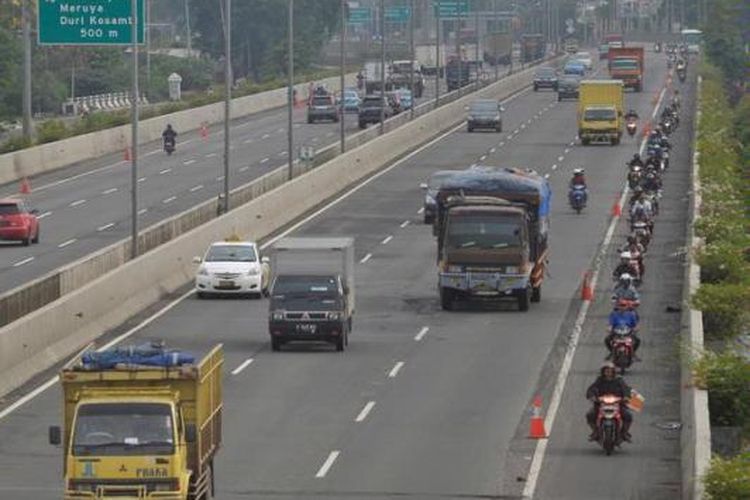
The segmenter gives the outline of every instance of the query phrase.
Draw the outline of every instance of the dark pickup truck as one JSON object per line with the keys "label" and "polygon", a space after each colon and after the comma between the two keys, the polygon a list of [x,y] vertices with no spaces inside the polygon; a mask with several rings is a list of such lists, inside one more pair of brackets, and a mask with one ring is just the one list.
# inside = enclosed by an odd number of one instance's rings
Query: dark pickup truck
{"label": "dark pickup truck", "polygon": [[395,111],[387,97],[384,103],[379,95],[365,96],[360,105],[358,119],[359,129],[365,129],[369,123],[380,123],[381,119],[381,109],[385,106],[384,113],[385,121],[395,114]]}

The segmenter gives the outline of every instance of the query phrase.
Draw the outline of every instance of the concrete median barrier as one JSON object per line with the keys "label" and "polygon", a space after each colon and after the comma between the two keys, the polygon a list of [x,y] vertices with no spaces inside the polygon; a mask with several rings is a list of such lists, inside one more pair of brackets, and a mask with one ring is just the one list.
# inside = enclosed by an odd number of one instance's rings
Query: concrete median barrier
{"label": "concrete median barrier", "polygon": [[[159,225],[158,233],[142,237],[141,244],[148,247],[193,224],[197,226],[129,262],[120,262],[127,254],[125,247],[105,249],[98,259],[70,272],[60,283],[67,287],[79,286],[60,298],[0,328],[0,394],[4,394],[28,380],[32,376],[73,354],[83,346],[192,280],[195,272],[191,257],[202,254],[210,243],[236,233],[257,241],[263,239],[332,197],[447,129],[463,121],[465,106],[476,97],[505,98],[529,85],[531,69],[527,69],[429,112],[401,126],[398,131],[377,137],[287,182],[282,168],[232,192],[233,201],[250,198],[248,202],[207,224],[200,221],[215,215],[216,200],[209,201],[190,211],[190,215],[181,214]],[[81,282],[112,265],[117,265],[114,269],[81,286]],[[362,135],[375,134],[374,130],[366,130]],[[300,171],[308,167],[298,164]]]}
{"label": "concrete median barrier", "polygon": [[[131,129],[130,125],[124,125],[33,147],[11,153],[0,155],[0,185],[47,172],[82,161],[125,150],[130,145]],[[160,139],[166,123],[170,123],[178,130],[185,132],[199,129],[202,123],[215,124],[224,120],[224,103],[220,102],[140,121],[139,143],[143,144]],[[288,103],[286,87],[265,92],[233,99],[232,104],[232,118],[234,119],[284,106]],[[318,81],[332,89],[339,89],[339,77],[332,77]],[[300,97],[307,96],[309,82],[294,85]],[[345,76],[347,85],[354,85],[356,81],[356,74],[352,73]]]}

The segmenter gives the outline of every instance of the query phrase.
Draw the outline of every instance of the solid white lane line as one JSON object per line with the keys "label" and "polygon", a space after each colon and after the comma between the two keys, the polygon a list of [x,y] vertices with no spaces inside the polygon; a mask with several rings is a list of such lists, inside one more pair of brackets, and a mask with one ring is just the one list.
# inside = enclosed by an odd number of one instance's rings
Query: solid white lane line
{"label": "solid white lane line", "polygon": [[248,170],[249,168],[249,166],[243,166],[238,169],[238,172],[244,172]]}
{"label": "solid white lane line", "polygon": [[209,158],[217,156],[217,153],[213,152],[215,153],[209,153],[204,156],[207,158]]}
{"label": "solid white lane line", "polygon": [[329,455],[315,476],[317,478],[324,478],[327,474],[334,463],[340,454],[340,450],[333,450]]}
{"label": "solid white lane line", "polygon": [[37,219],[42,219],[51,215],[52,213],[51,211],[47,211],[37,216]]}
{"label": "solid white lane line", "polygon": [[140,182],[145,182],[147,178],[148,177],[141,177],[137,179],[137,182],[142,183]]}
{"label": "solid white lane line", "polygon": [[419,214],[419,215],[423,214],[425,209],[423,208],[425,207],[421,207],[418,211],[417,214]]}
{"label": "solid white lane line", "polygon": [[163,200],[162,203],[167,204],[172,202],[173,201],[177,199],[177,197],[176,196],[172,196]]}
{"label": "solid white lane line", "polygon": [[138,215],[142,215],[146,213],[149,210],[145,208],[144,208],[138,211]]}
{"label": "solid white lane line", "polygon": [[375,401],[368,401],[355,419],[355,422],[361,422],[365,420],[370,412],[372,410],[376,403]]}
{"label": "solid white lane line", "polygon": [[172,169],[171,168],[167,168],[162,170],[158,173],[161,175],[163,175],[172,171]]}
{"label": "solid white lane line", "polygon": [[114,226],[116,224],[114,223],[111,223],[104,225],[97,228],[97,231],[102,232],[100,231],[104,231]]}
{"label": "solid white lane line", "polygon": [[369,253],[363,257],[360,261],[360,263],[365,263],[373,256],[371,255],[373,254]]}
{"label": "solid white lane line", "polygon": [[196,162],[197,160],[194,159],[190,159],[183,162],[183,164],[187,166],[188,165],[190,165]]}
{"label": "solid white lane line", "polygon": [[[13,267],[19,267],[28,263],[34,260],[36,258],[34,257],[29,257],[27,258],[26,258],[13,264]],[[0,414],[0,419],[2,415],[3,414]]]}
{"label": "solid white lane line", "polygon": [[80,199],[82,200],[78,200],[71,203],[70,204],[69,206],[72,207],[78,206],[82,204],[86,203],[87,200],[85,199]]}
{"label": "solid white lane line", "polygon": [[398,374],[401,369],[404,365],[404,361],[398,361],[391,370],[388,375],[389,378],[395,378]]}
{"label": "solid white lane line", "polygon": [[425,326],[424,326],[414,338],[414,340],[418,342],[422,340],[429,330],[429,327]]}
{"label": "solid white lane line", "polygon": [[392,234],[391,236],[390,234],[389,236],[385,238],[385,239],[380,242],[384,245],[390,242],[393,238]]}
{"label": "solid white lane line", "polygon": [[203,189],[204,186],[202,184],[193,187],[188,190],[191,192],[195,192],[201,189]]}
{"label": "solid white lane line", "polygon": [[264,158],[259,162],[262,164],[263,164],[269,161],[271,159],[267,157],[265,158]]}
{"label": "solid white lane line", "polygon": [[248,358],[239,365],[238,367],[231,371],[232,376],[233,375],[237,375],[253,362],[253,358]]}
{"label": "solid white lane line", "polygon": [[74,237],[73,239],[68,240],[58,245],[58,248],[63,248],[68,246],[72,244],[77,241]]}
{"label": "solid white lane line", "polygon": [[113,187],[102,192],[103,195],[106,195],[111,194],[118,191],[118,188],[114,187]]}
{"label": "solid white lane line", "polygon": [[400,228],[404,228],[410,224],[410,221],[408,220],[404,221],[400,226]]}
{"label": "solid white lane line", "polygon": [[[571,334],[566,351],[553,391],[544,425],[547,432],[551,433],[562,398],[565,386],[582,330],[591,302],[587,300],[582,303]],[[536,446],[523,492],[523,498],[533,498],[540,474],[549,439],[538,440]],[[590,285],[595,291],[600,269],[608,250],[614,232],[621,216],[613,216],[596,259]],[[621,208],[624,204],[628,193],[628,186],[626,182],[618,202]],[[657,102],[652,118],[656,115],[663,99],[666,89],[663,89]],[[646,144],[646,140],[644,137],[639,151],[642,155]]]}

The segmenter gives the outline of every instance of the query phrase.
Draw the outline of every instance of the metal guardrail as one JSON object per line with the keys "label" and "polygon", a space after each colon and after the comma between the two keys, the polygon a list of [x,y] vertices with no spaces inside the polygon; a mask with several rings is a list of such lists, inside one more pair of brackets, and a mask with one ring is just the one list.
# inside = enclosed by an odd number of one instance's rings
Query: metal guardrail
{"label": "metal guardrail", "polygon": [[[111,245],[48,273],[43,276],[0,295],[0,328],[50,303],[90,282],[130,260],[131,239],[124,239]],[[157,223],[141,231],[138,239],[139,255],[147,252],[197,227],[210,221],[218,216],[218,198],[206,201],[188,210]],[[230,206],[235,207],[246,203],[280,186],[289,180],[287,167],[283,166],[244,185],[230,191]],[[331,160],[340,154],[340,145],[336,143],[316,150],[313,162],[294,161],[293,177],[297,177]],[[494,83],[494,79],[471,84],[440,96],[437,107],[447,104]],[[375,126],[346,137],[347,149],[352,149],[380,136],[380,126]],[[410,121],[410,113],[406,111],[385,121],[384,134],[389,132]],[[435,98],[414,108],[414,118],[418,117],[436,109]],[[543,63],[558,57],[553,55],[537,63]],[[515,73],[508,72],[497,81]],[[532,65],[526,64],[524,70]]]}

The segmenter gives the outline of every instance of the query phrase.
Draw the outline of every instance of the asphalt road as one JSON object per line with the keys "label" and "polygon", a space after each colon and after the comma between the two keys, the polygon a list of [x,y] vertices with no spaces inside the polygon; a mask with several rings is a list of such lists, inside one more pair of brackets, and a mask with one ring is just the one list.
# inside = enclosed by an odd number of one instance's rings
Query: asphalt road
{"label": "asphalt road", "polygon": [[[467,133],[463,127],[418,150],[296,229],[295,234],[356,237],[358,310],[348,350],[342,354],[323,346],[297,346],[272,354],[267,338],[267,302],[228,299],[199,301],[191,295],[135,333],[130,342],[159,338],[197,354],[222,341],[226,350],[224,446],[216,462],[218,499],[336,498],[409,499],[516,498],[523,485],[515,481],[516,473],[525,477],[523,453],[518,454],[519,440],[528,428],[528,405],[549,368],[558,362],[557,347],[569,331],[572,314],[577,310],[581,274],[589,267],[608,227],[610,208],[624,181],[624,164],[637,148],[637,140],[626,138],[619,147],[580,147],[575,141],[575,101],[558,103],[553,92],[525,92],[506,104],[504,133]],[[422,193],[417,186],[435,170],[474,164],[527,166],[550,175],[552,190],[550,277],[545,281],[542,300],[527,313],[470,307],[454,312],[441,311],[436,291],[435,244],[429,227],[421,224]],[[621,454],[605,461],[586,441],[580,387],[593,378],[603,350],[595,333],[600,331],[605,304],[598,302],[585,326],[590,333],[575,363],[558,422],[575,427],[555,432],[542,474],[539,493],[556,499],[557,486],[571,498],[635,498],[627,487],[640,480],[642,491],[664,491],[659,484],[679,481],[679,465],[644,475],[642,460],[679,460],[674,440],[641,441],[649,435],[636,423],[636,442]],[[46,426],[60,422],[60,393],[56,388],[47,390],[0,421],[0,497],[41,500],[60,497],[61,452],[46,444]],[[648,397],[677,397],[675,368],[656,369],[654,362],[659,342],[647,338],[643,348],[644,361],[633,370],[649,382],[632,382]],[[573,167],[585,166],[592,190],[589,207],[579,216],[567,207],[566,188]],[[645,93],[627,95],[627,102],[646,117],[666,75],[661,59],[649,62]],[[659,220],[652,261],[684,235],[682,228],[666,223],[677,216],[678,205],[666,208]],[[670,172],[668,206],[687,170],[677,168]],[[669,327],[647,306],[644,310],[649,331]],[[659,286],[659,273],[675,278],[682,275],[668,268],[648,276],[646,287]],[[598,473],[596,489],[584,480],[591,469]],[[670,295],[676,282],[667,281]]]}
{"label": "asphalt road", "polygon": [[[31,179],[32,192],[27,198],[31,207],[40,211],[41,243],[25,248],[16,242],[0,242],[0,292],[13,288],[130,235],[130,163],[123,160],[123,152],[75,164]],[[210,127],[208,138],[203,139],[197,131],[179,135],[176,153],[169,157],[162,151],[160,141],[141,145],[139,167],[139,225],[144,228],[192,207],[223,192],[223,125]],[[287,163],[287,117],[285,109],[276,109],[234,120],[231,127],[230,188],[242,185]],[[306,123],[306,108],[301,107],[294,110],[294,132],[295,148],[305,145],[319,149],[339,141],[340,124],[329,122]],[[359,131],[356,114],[346,114],[345,130],[348,135]],[[18,182],[0,187],[0,198],[19,193]],[[417,100],[418,105],[434,96],[434,81],[428,80],[423,98]]]}

